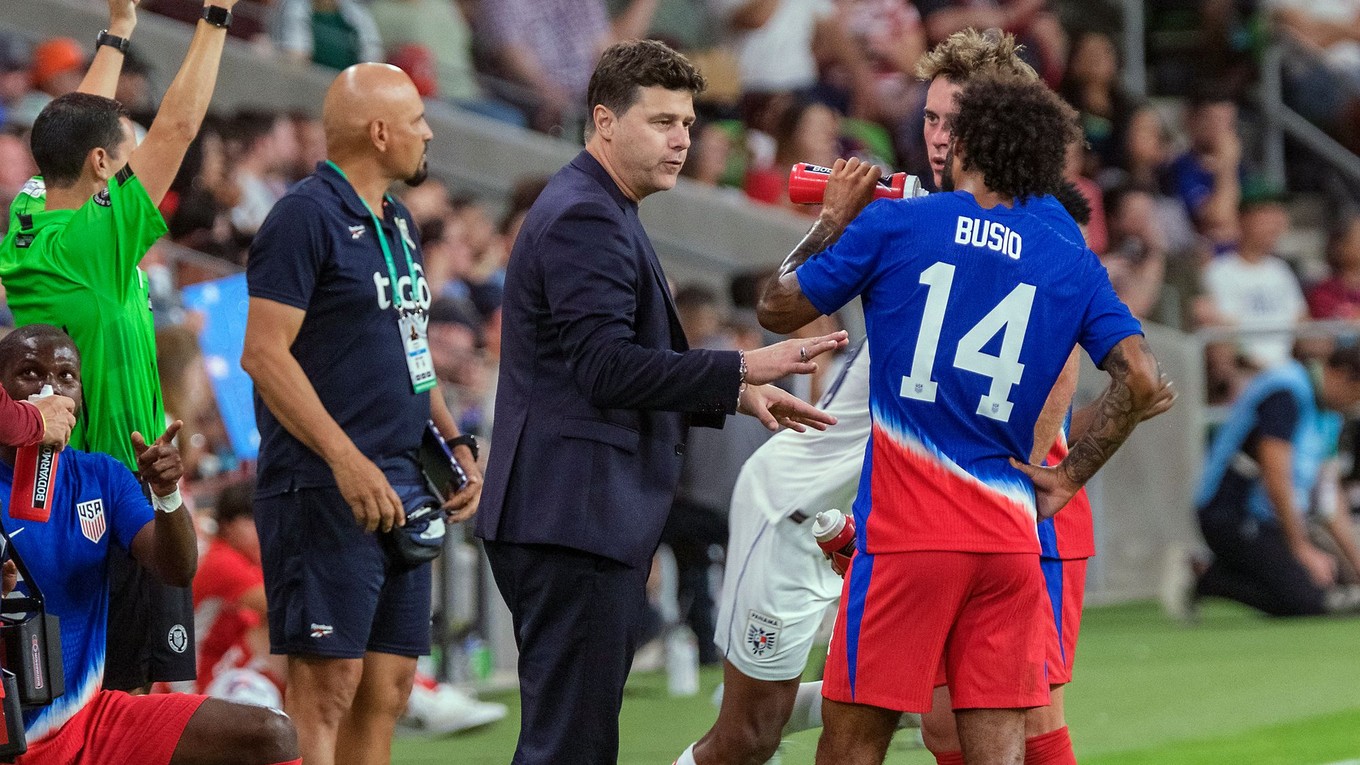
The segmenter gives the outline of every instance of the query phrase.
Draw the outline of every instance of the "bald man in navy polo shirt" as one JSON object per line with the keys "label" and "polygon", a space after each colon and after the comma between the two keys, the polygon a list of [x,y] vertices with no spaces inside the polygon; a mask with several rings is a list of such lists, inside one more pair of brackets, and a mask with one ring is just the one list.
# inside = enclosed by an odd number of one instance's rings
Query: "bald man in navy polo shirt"
{"label": "bald man in navy polo shirt", "polygon": [[327,93],[323,113],[328,159],[277,203],[256,236],[248,261],[249,315],[242,365],[255,381],[257,418],[261,435],[255,515],[261,541],[272,652],[288,655],[286,710],[298,728],[300,749],[308,765],[387,763],[397,715],[405,708],[418,656],[430,652],[431,577],[429,564],[410,565],[386,554],[376,534],[404,525],[406,513],[432,502],[415,456],[429,418],[448,436],[469,482],[443,505],[450,520],[463,520],[475,512],[481,487],[474,442],[461,436],[436,387],[425,334],[431,295],[421,267],[419,240],[408,210],[385,192],[395,180],[417,185],[426,175],[426,145],[432,137],[419,95],[406,74],[385,64],[360,64],[342,71]]}

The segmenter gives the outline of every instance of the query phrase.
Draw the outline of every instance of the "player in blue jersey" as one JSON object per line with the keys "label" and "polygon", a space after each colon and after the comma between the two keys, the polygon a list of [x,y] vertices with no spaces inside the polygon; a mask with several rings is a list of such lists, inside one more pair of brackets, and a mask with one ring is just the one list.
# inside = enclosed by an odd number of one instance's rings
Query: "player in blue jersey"
{"label": "player in blue jersey", "polygon": [[[141,475],[152,492],[149,502],[136,476],[111,457],[66,448],[60,456],[48,517],[10,511],[8,503],[0,513],[3,528],[43,594],[47,610],[60,618],[65,694],[47,706],[24,713],[28,750],[15,761],[24,765],[131,762],[153,765],[235,762],[256,765],[300,763],[292,724],[278,711],[185,694],[131,696],[123,692],[102,690],[109,595],[107,568],[112,546],[120,547],[167,584],[189,586],[196,568],[197,548],[190,512],[182,507],[177,486],[182,470],[179,454],[171,442],[181,425],[177,421],[150,445],[140,434],[129,434]],[[78,414],[82,401],[79,354],[69,336],[51,325],[35,324],[19,328],[0,340],[0,384],[14,399],[25,400],[46,385],[74,401]],[[10,496],[16,449],[0,446],[0,497]]]}
{"label": "player in blue jersey", "polygon": [[[868,405],[868,347],[852,355],[833,389],[842,394],[819,405],[835,407],[840,424],[826,432],[778,435],[747,462],[732,501],[733,532],[728,547],[729,575],[724,584],[717,641],[725,656],[724,687],[720,712],[713,727],[678,758],[677,765],[765,762],[775,750],[782,735],[820,725],[821,682],[798,683],[826,605],[836,602],[841,584],[825,564],[808,531],[813,513],[827,507],[847,507],[854,499],[870,429]],[[1063,593],[1052,601],[1059,633],[1051,636],[1048,670],[1053,703],[1027,715],[1026,765],[1060,765],[1071,761],[1071,747],[1062,710],[1062,685],[1070,676],[1079,621],[1085,559],[1091,554],[1090,509],[1082,491],[1058,517],[1068,528],[1040,536],[1053,548],[1061,538],[1062,559],[1044,562],[1045,577]],[[1019,57],[1014,37],[968,30],[952,34],[919,62],[917,75],[930,83],[922,126],[937,189],[941,183],[957,92],[973,75],[989,73],[1039,79]],[[1073,243],[1085,242],[1080,228],[1090,208],[1076,188],[1066,182],[1051,195],[1028,199],[1023,207]],[[1044,457],[1046,444],[1057,444],[1076,383],[1077,357],[1074,351],[1035,428],[1034,462]],[[943,765],[960,758],[947,690],[940,687],[932,714],[925,717],[922,731],[926,744]],[[842,224],[854,219],[864,204],[837,207],[835,183],[830,185],[825,211]],[[775,637],[772,644],[748,639],[755,629]],[[1040,525],[1052,532],[1053,518]],[[1044,555],[1059,557],[1046,546]]]}
{"label": "player in blue jersey", "polygon": [[[968,82],[962,91],[943,179],[946,193],[918,199],[873,203],[843,233],[820,219],[761,299],[760,319],[771,331],[788,332],[861,296],[874,360],[869,376],[873,428],[855,506],[859,551],[847,575],[827,670],[819,762],[881,762],[901,711],[928,712],[939,667],[945,667],[964,754],[971,765],[1019,761],[1024,752],[1024,709],[1049,702],[1043,671],[1046,613],[1034,522],[1059,510],[1122,442],[1157,398],[1158,370],[1137,323],[1118,300],[1094,254],[1056,233],[1014,202],[1058,185],[1065,148],[1077,131],[1072,111],[1039,83],[984,76]],[[1113,378],[1092,423],[1064,461],[1051,469],[1029,465],[1036,419],[1055,381],[1078,342]],[[853,161],[837,163],[837,172],[851,175],[867,200],[879,172]]]}

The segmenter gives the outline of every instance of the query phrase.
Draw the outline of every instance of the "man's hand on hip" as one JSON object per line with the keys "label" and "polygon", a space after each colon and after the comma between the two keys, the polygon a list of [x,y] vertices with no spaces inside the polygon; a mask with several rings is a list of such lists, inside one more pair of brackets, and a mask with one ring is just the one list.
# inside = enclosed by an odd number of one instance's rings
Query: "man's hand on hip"
{"label": "man's hand on hip", "polygon": [[330,466],[342,496],[351,509],[357,523],[369,532],[379,530],[386,532],[405,523],[405,517],[401,500],[377,465],[356,449],[348,455]]}
{"label": "man's hand on hip", "polygon": [[845,347],[848,342],[848,334],[843,330],[819,337],[788,340],[744,353],[747,366],[745,381],[751,386],[759,386],[773,382],[791,374],[812,374],[819,367],[811,360],[826,352]]}
{"label": "man's hand on hip", "polygon": [[821,431],[837,422],[835,417],[815,408],[810,404],[777,387],[770,385],[750,385],[740,395],[737,411],[755,417],[773,432],[782,426],[803,433],[808,426]]}
{"label": "man's hand on hip", "polygon": [[1011,457],[1010,464],[1028,476],[1033,481],[1036,497],[1036,511],[1038,520],[1044,520],[1052,517],[1069,503],[1082,486],[1074,483],[1060,466],[1049,467],[1023,463]]}

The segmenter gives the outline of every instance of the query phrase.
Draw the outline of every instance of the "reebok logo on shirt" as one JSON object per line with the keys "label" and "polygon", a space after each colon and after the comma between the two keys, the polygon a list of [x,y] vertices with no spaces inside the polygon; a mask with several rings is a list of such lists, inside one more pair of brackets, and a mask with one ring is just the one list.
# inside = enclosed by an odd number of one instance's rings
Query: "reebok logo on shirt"
{"label": "reebok logo on shirt", "polygon": [[366,231],[366,227],[363,225],[350,225],[348,228],[352,240],[357,240],[361,238]]}

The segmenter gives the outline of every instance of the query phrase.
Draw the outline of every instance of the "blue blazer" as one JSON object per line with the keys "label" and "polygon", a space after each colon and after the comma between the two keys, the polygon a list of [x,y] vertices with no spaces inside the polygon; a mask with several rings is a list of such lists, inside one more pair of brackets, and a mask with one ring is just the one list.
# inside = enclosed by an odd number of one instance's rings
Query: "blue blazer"
{"label": "blue blazer", "polygon": [[663,270],[638,217],[638,211],[594,157],[584,151],[553,177],[527,215],[508,262],[503,307],[500,369],[491,446],[476,529],[477,536],[492,541],[563,545],[638,566],[646,566],[655,550],[678,483],[688,425],[719,427],[737,405],[740,359],[735,351],[688,350]]}

